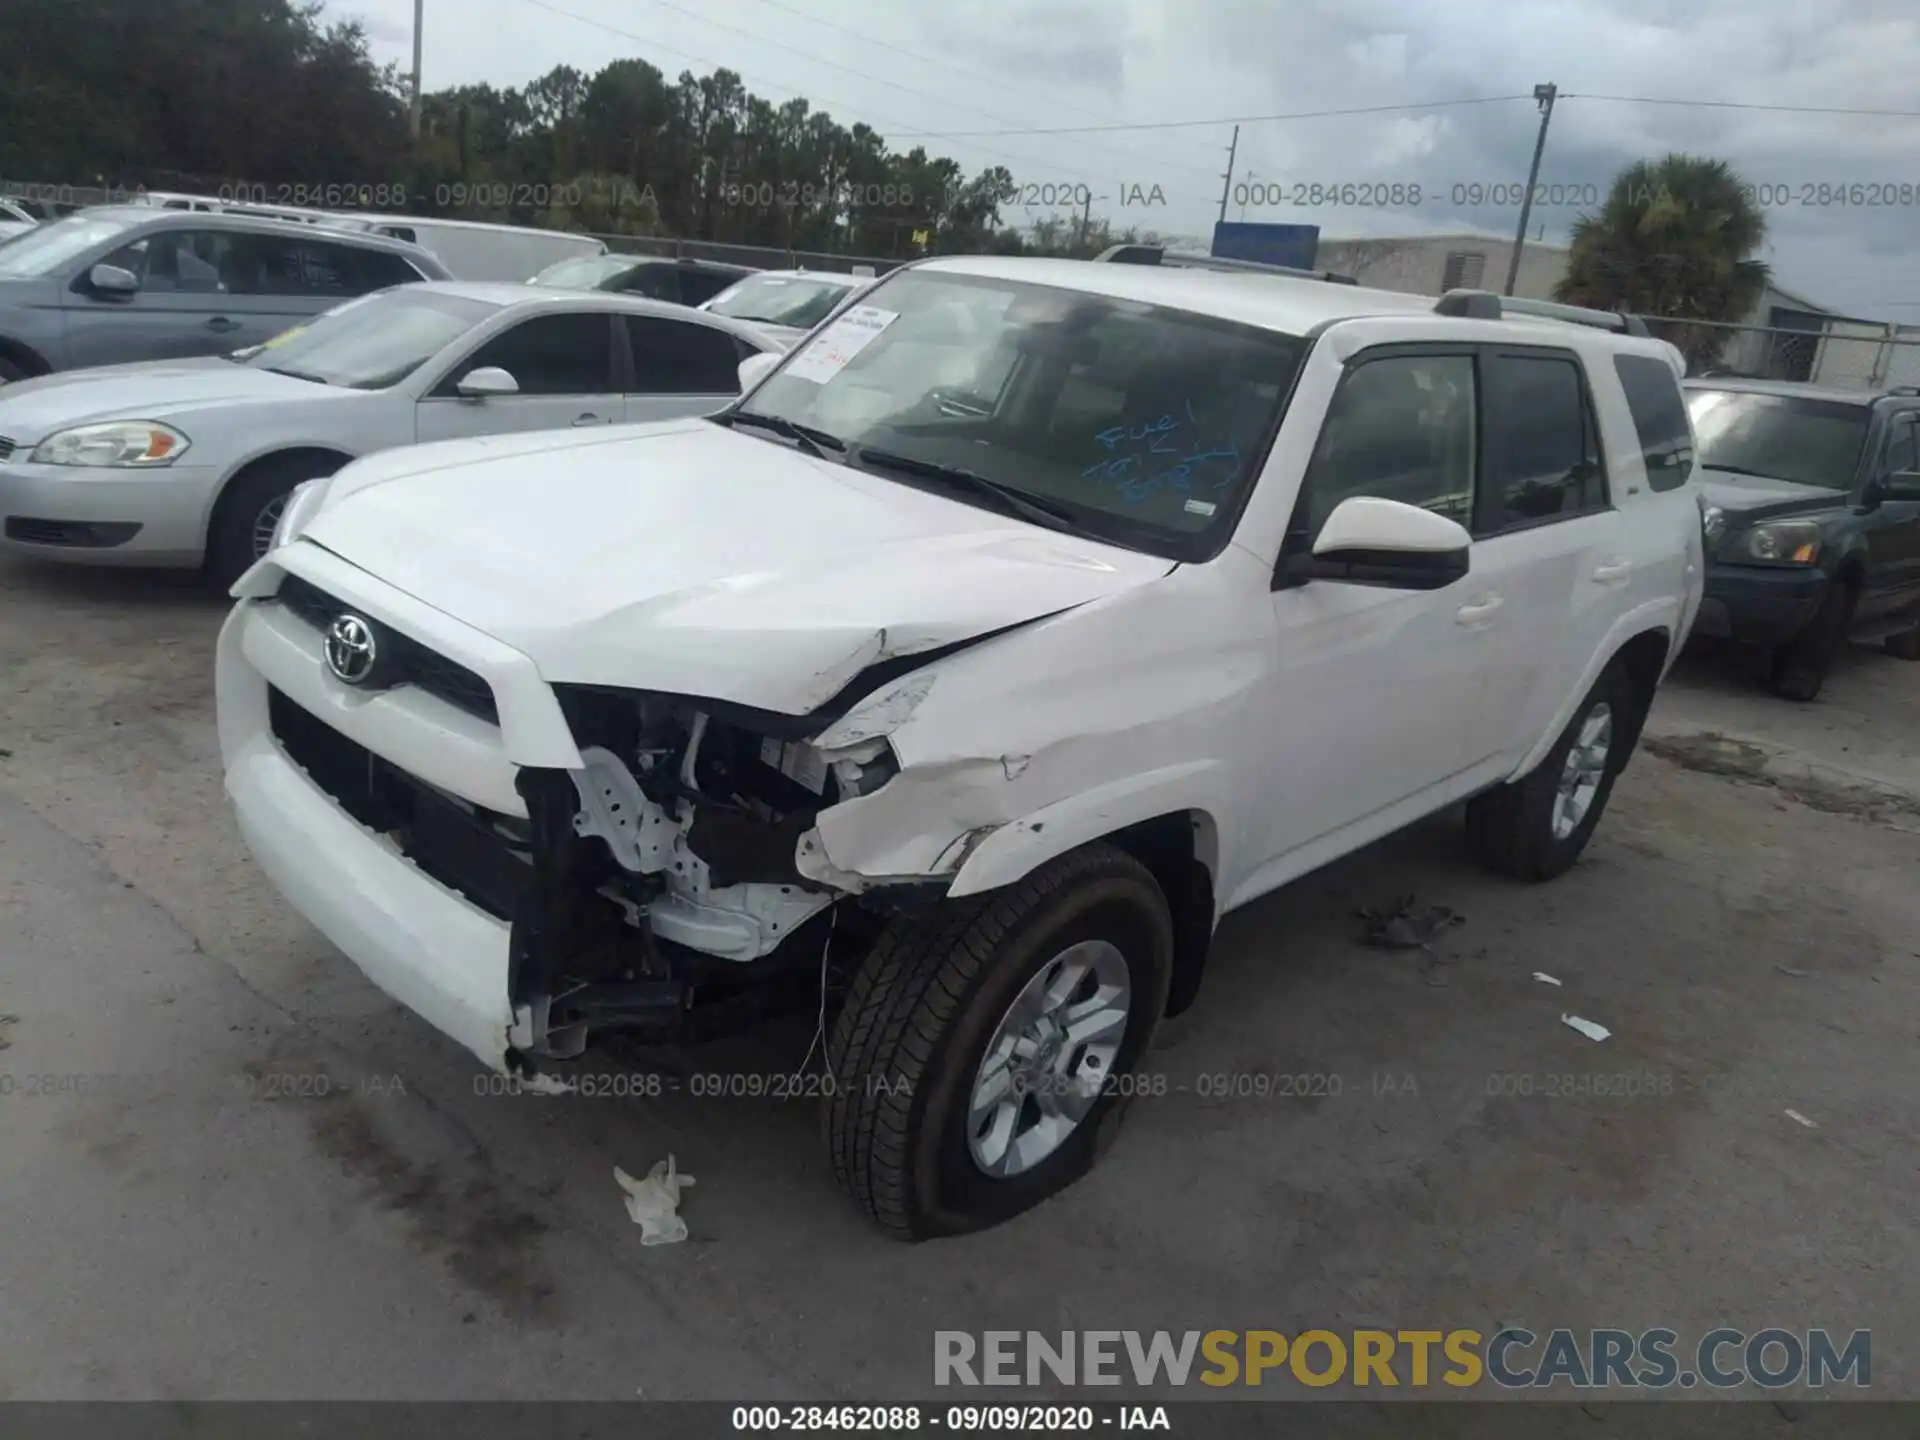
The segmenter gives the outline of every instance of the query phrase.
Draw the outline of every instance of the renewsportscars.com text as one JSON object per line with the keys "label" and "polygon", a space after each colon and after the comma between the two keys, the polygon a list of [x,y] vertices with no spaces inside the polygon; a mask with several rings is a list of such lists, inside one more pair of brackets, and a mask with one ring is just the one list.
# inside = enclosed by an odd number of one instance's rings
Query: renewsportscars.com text
{"label": "renewsportscars.com text", "polygon": [[1231,1331],[934,1332],[934,1379],[937,1386],[1137,1385],[1256,1387],[1269,1383],[1324,1387],[1346,1382],[1356,1387],[1497,1386],[1508,1389],[1666,1389],[1850,1385],[1864,1389],[1871,1384],[1871,1331],[1854,1330],[1839,1338],[1829,1329],[1714,1329],[1687,1345],[1672,1329],[1555,1329],[1541,1335],[1511,1326],[1486,1337],[1474,1330]]}

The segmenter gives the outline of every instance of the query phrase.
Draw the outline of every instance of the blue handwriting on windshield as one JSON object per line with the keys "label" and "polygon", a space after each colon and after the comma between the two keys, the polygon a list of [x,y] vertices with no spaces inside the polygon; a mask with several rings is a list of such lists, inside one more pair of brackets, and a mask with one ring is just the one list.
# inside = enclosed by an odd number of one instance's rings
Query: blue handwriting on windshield
{"label": "blue handwriting on windshield", "polygon": [[[1184,420],[1168,413],[1146,423],[1114,425],[1094,434],[1093,439],[1111,455],[1082,470],[1083,478],[1102,481],[1113,487],[1127,505],[1138,505],[1165,489],[1191,495],[1198,474],[1207,466],[1230,461],[1229,468],[1214,472],[1206,488],[1216,492],[1226,488],[1238,478],[1241,458],[1237,444],[1215,446],[1196,436],[1197,423],[1190,400],[1184,404]],[[1185,438],[1177,434],[1184,428],[1190,432]]]}

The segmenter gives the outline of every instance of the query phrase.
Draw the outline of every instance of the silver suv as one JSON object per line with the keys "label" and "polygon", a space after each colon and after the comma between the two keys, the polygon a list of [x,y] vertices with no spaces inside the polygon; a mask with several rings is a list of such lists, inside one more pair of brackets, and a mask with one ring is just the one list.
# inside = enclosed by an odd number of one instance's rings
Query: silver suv
{"label": "silver suv", "polygon": [[400,283],[451,277],[430,253],[395,239],[251,217],[127,206],[90,208],[0,243],[0,383],[78,367],[219,355],[263,342],[300,321],[359,295]]}

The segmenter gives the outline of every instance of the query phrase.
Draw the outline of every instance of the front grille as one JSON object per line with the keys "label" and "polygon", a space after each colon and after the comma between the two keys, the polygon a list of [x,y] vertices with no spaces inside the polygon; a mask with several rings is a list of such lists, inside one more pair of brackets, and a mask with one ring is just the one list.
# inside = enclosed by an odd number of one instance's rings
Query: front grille
{"label": "front grille", "polygon": [[287,756],[359,823],[390,838],[419,869],[500,920],[511,922],[531,869],[525,852],[530,839],[525,822],[458,801],[421,782],[329,726],[276,689],[269,687],[269,718],[272,732]]}
{"label": "front grille", "polygon": [[[378,627],[382,642],[392,649],[397,684],[412,684],[471,714],[498,724],[497,704],[489,683],[481,676],[383,623]],[[338,615],[352,607],[301,578],[290,575],[283,580],[276,598],[279,603],[323,634]]]}

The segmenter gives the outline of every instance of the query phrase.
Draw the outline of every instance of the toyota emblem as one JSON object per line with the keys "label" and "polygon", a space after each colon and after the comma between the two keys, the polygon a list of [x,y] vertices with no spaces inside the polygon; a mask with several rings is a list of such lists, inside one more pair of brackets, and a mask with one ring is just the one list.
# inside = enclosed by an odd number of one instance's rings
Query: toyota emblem
{"label": "toyota emblem", "polygon": [[350,612],[337,615],[327,630],[324,651],[327,666],[335,676],[348,684],[359,685],[365,683],[375,670],[379,655],[377,639],[371,623],[359,615]]}

